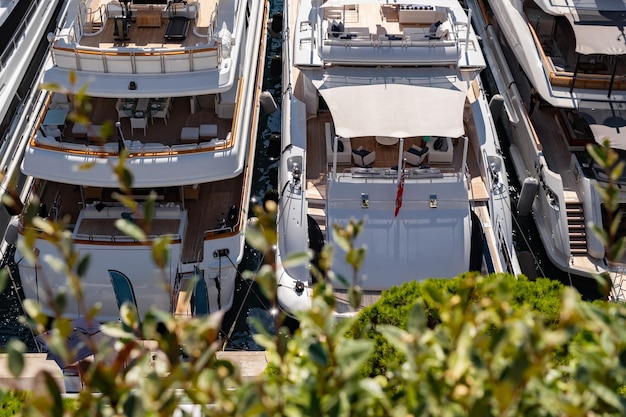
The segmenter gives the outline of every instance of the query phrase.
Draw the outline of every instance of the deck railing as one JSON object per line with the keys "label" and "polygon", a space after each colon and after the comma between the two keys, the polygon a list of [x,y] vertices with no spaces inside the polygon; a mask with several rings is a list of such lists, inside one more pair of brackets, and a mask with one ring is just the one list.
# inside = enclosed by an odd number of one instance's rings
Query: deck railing
{"label": "deck railing", "polygon": [[[351,167],[345,169],[337,174],[336,180],[341,183],[343,179],[351,181],[354,178],[358,178],[364,182],[373,182],[393,180],[398,179],[398,170],[391,168],[359,168]],[[436,179],[446,177],[456,177],[461,179],[460,172],[451,167],[425,168],[405,168],[405,179]]]}
{"label": "deck railing", "polygon": [[450,34],[444,39],[431,38],[421,33],[391,35],[382,35],[359,31],[352,31],[348,29],[344,32],[326,32],[324,42],[327,45],[340,45],[348,47],[353,46],[361,46],[381,47],[385,46],[392,47],[449,47],[453,46],[460,47],[457,35]]}
{"label": "deck railing", "polygon": [[82,71],[125,74],[162,74],[200,71],[220,68],[220,50],[218,46],[198,46],[189,48],[171,49],[164,50],[160,49],[149,50],[128,48],[112,49],[101,49],[67,44],[64,40],[60,40],[53,46],[53,57],[55,65],[60,68]]}
{"label": "deck railing", "polygon": [[[142,143],[138,141],[128,141],[127,148],[130,155],[137,156],[167,156],[193,153],[203,151],[212,151],[223,150],[233,145],[232,135],[226,139],[216,139],[206,142],[187,144],[180,144],[168,145],[160,143]],[[68,153],[104,156],[117,156],[119,153],[119,145],[115,142],[109,142],[103,145],[87,145],[79,143],[67,142],[61,142],[53,138],[43,137],[33,134],[34,144],[39,147],[56,151],[62,151]]]}

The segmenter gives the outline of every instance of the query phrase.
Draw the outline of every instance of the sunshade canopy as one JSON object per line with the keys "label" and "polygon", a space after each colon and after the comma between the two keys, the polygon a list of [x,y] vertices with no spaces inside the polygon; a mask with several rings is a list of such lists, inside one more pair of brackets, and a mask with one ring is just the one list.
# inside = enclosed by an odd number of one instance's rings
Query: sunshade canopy
{"label": "sunshade canopy", "polygon": [[589,126],[594,136],[595,141],[599,144],[602,144],[605,138],[609,139],[612,148],[626,151],[626,121],[622,120],[624,123],[620,125],[609,126],[605,124],[590,124]]}
{"label": "sunshade canopy", "polygon": [[623,21],[611,19],[609,12],[603,13],[596,11],[592,12],[583,10],[578,10],[576,16],[570,14],[566,15],[574,32],[576,40],[576,53],[587,55],[594,54],[619,55],[626,54],[626,42],[623,30]]}
{"label": "sunshade canopy", "polygon": [[460,79],[456,71],[445,69],[390,68],[385,70],[382,76],[380,69],[360,68],[330,68],[323,70],[308,71],[307,75],[324,99],[331,112],[337,135],[348,138],[366,136],[386,136],[401,137],[424,136],[439,136],[458,137],[464,135],[463,113],[467,87],[467,82]]}

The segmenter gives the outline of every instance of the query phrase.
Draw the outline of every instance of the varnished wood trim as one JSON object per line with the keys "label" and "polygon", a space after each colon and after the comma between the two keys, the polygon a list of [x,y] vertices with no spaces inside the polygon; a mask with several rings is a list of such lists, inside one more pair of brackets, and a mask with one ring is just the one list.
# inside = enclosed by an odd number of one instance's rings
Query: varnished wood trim
{"label": "varnished wood trim", "polygon": [[[154,241],[156,241],[156,238],[152,239],[147,239],[146,241],[124,240],[113,240],[113,235],[111,241],[105,240],[96,240],[84,239],[76,237],[73,237],[73,242],[77,244],[83,244],[105,246],[151,246]],[[182,244],[182,239],[179,238],[171,240],[170,244]],[[20,235],[24,235],[24,227],[18,227],[18,232]],[[42,240],[46,240],[46,237],[38,237],[35,239]],[[168,234],[156,236],[159,238]]]}
{"label": "varnished wood trim", "polygon": [[[574,88],[608,90],[611,84],[610,75],[598,74],[593,74],[577,73],[575,81],[572,72],[562,71],[551,71],[552,66],[549,58],[545,53],[537,35],[531,24],[526,23],[533,37],[536,46],[541,56],[544,68],[548,69],[550,83],[554,86],[570,88],[574,82]],[[626,90],[626,76],[616,74],[613,83],[612,90]]]}
{"label": "varnished wood trim", "polygon": [[54,46],[54,50],[81,54],[115,56],[160,56],[192,54],[206,52],[218,52],[218,48],[212,47],[178,49],[176,50],[166,49],[150,51],[142,51],[138,49],[137,51],[119,51],[113,50],[89,49],[82,47],[71,48],[65,47]]}

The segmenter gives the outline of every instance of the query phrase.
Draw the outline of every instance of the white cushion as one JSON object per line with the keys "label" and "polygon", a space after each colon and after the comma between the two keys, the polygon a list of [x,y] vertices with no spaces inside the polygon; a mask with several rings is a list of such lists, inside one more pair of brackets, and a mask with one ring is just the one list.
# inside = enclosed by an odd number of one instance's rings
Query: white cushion
{"label": "white cushion", "polygon": [[87,124],[79,123],[75,123],[72,129],[72,134],[75,135],[81,135],[86,136],[89,130],[89,126]]}
{"label": "white cushion", "polygon": [[213,124],[200,124],[199,129],[199,136],[202,137],[213,137],[217,136],[217,125]]}
{"label": "white cushion", "polygon": [[181,130],[181,136],[180,134],[181,142],[183,142],[196,141],[197,143],[199,136],[199,128],[197,127],[183,127]]}

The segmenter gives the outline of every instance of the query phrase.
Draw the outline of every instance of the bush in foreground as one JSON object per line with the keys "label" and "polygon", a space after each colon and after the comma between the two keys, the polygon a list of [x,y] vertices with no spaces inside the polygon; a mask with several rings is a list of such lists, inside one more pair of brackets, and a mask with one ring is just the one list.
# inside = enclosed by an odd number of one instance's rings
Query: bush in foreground
{"label": "bush in foreground", "polygon": [[[427,326],[432,329],[441,322],[441,312],[428,296],[432,291],[456,294],[464,288],[463,281],[476,278],[476,273],[467,273],[452,279],[431,279],[421,282],[408,282],[385,291],[377,302],[361,311],[356,324],[352,330],[354,334],[366,333],[366,337],[375,341],[375,350],[364,369],[364,374],[373,376],[383,374],[390,369],[396,369],[405,358],[377,329],[377,325],[392,325],[406,330],[408,317],[411,310],[419,300],[424,304]],[[518,309],[523,308],[532,310],[542,315],[545,325],[552,328],[558,323],[561,306],[560,298],[564,287],[560,282],[544,278],[531,281],[523,276],[518,277],[508,274],[493,274],[480,281],[469,295],[468,302],[476,303],[485,297],[491,297],[496,289],[507,293],[512,308]],[[496,280],[501,282],[499,286],[493,286]]]}

